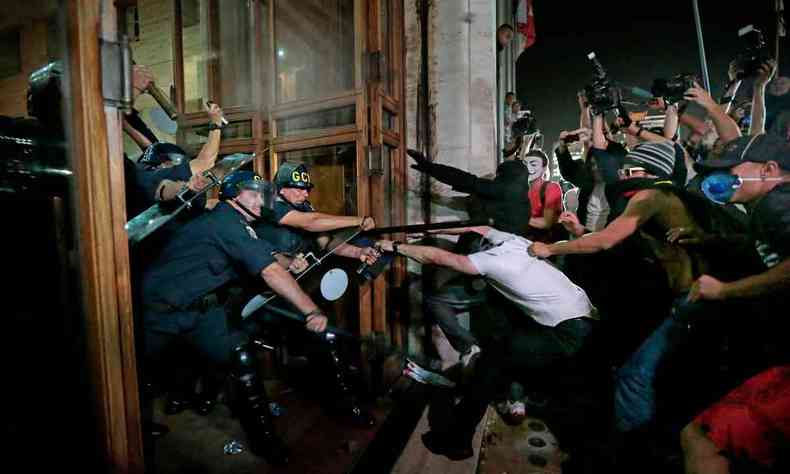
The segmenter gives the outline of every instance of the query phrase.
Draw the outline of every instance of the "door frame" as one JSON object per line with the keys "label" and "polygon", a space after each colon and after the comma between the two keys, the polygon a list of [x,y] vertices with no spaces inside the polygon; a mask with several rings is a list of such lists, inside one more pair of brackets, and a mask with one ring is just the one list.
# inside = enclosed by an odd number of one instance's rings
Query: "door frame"
{"label": "door frame", "polygon": [[85,316],[87,367],[91,379],[98,448],[98,455],[109,472],[144,472],[143,448],[135,350],[127,234],[124,227],[126,222],[121,118],[119,109],[104,104],[102,93],[102,64],[98,38],[117,42],[117,22],[116,7],[113,0],[74,0],[67,3],[69,85],[71,96],[71,152],[75,185],[79,262],[81,278],[83,312]]}

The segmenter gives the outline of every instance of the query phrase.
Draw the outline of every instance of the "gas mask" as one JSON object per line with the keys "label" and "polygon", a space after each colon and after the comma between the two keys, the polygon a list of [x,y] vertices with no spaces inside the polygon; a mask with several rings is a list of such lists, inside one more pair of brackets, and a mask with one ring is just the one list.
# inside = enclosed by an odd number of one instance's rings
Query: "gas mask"
{"label": "gas mask", "polygon": [[737,189],[739,189],[745,181],[784,181],[784,179],[779,177],[743,177],[724,171],[718,171],[712,173],[703,179],[701,186],[702,191],[708,199],[718,204],[724,205],[730,202]]}

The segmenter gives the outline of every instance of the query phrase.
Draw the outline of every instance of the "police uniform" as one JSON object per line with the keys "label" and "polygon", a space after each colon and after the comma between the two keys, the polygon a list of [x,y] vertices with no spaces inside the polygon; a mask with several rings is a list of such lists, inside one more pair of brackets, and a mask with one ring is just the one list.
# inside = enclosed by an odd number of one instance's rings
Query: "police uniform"
{"label": "police uniform", "polygon": [[[145,343],[145,355],[148,360],[158,360],[171,343],[183,339],[198,350],[213,369],[230,369],[237,384],[236,391],[239,395],[239,418],[248,435],[249,446],[254,453],[262,455],[274,463],[283,463],[287,458],[286,449],[274,432],[268,407],[268,400],[262,382],[258,379],[254,353],[246,334],[228,326],[224,304],[223,291],[231,281],[260,275],[263,270],[275,262],[272,245],[259,238],[242,213],[226,202],[222,202],[213,209],[179,228],[144,273],[142,285]],[[249,185],[253,172],[238,171],[226,177],[220,191],[221,199],[227,183]]]}
{"label": "police uniform", "polygon": [[288,202],[279,195],[273,205],[273,213],[271,219],[259,220],[255,225],[255,229],[259,236],[273,245],[278,251],[292,255],[308,252],[315,249],[316,243],[316,234],[305,230],[281,224],[282,219],[291,211],[306,212],[315,212],[312,206],[307,202],[297,206]]}
{"label": "police uniform", "polygon": [[220,290],[228,283],[248,275],[255,276],[275,261],[272,255],[274,248],[266,241],[258,238],[243,216],[227,203],[220,203],[214,210],[187,224],[177,232],[144,274],[143,281],[143,297],[145,313],[146,355],[153,358],[175,337],[182,334],[214,362],[226,363],[233,347],[243,340],[243,335],[234,333],[227,326]]}
{"label": "police uniform", "polygon": [[[277,328],[279,333],[293,345],[302,346],[314,370],[326,387],[322,390],[325,396],[325,401],[330,411],[345,417],[354,424],[365,427],[373,426],[374,422],[373,418],[359,407],[349,379],[348,366],[336,339],[332,334],[307,333],[301,328],[266,313],[264,319],[270,329]],[[274,202],[271,216],[260,220],[254,226],[261,239],[268,241],[275,248],[277,252],[294,256],[300,253],[306,253],[317,249],[317,233],[282,224],[282,219],[289,213],[293,211],[309,213],[315,211],[308,201],[294,205],[278,195]],[[313,186],[306,165],[285,162],[281,164],[275,179],[275,184],[278,190],[289,187],[310,190]]]}

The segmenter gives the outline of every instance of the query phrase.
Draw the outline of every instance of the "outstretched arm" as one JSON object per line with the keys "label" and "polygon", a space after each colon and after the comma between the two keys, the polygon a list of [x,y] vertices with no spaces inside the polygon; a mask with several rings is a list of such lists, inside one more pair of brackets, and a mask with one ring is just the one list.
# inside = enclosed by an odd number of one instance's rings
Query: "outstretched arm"
{"label": "outstretched arm", "polygon": [[556,243],[548,245],[539,242],[533,243],[529,250],[531,254],[539,257],[546,258],[556,255],[575,254],[589,254],[610,249],[634,233],[649,219],[659,211],[656,200],[657,190],[646,190],[638,193],[630,200],[623,214],[610,223],[607,227],[600,231],[587,234],[580,238],[567,242]]}
{"label": "outstretched arm", "polygon": [[[439,248],[427,246],[404,244],[398,244],[398,254],[403,255],[416,261],[424,265],[434,265],[446,267],[468,275],[479,275],[478,271],[467,256],[452,253]],[[394,252],[392,241],[382,240],[377,243],[384,251]]]}
{"label": "outstretched arm", "polygon": [[354,227],[360,226],[365,230],[369,230],[375,227],[375,223],[374,219],[370,217],[350,216],[340,216],[316,212],[310,212],[290,211],[280,220],[280,224],[305,230],[311,232],[328,232],[343,228]]}

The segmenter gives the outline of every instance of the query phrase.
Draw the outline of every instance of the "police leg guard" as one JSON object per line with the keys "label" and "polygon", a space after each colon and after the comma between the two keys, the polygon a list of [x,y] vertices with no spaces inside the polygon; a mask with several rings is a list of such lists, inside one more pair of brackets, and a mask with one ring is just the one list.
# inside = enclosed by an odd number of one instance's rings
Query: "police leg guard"
{"label": "police leg guard", "polygon": [[340,352],[336,335],[328,332],[316,336],[321,340],[310,355],[311,362],[318,374],[324,374],[326,383],[329,390],[325,392],[329,398],[325,400],[326,405],[332,414],[342,417],[356,426],[365,427],[373,427],[376,420],[367,412],[360,407],[351,382],[351,377],[348,365]]}
{"label": "police leg guard", "polygon": [[237,393],[237,404],[239,418],[248,438],[248,445],[253,453],[263,457],[271,464],[280,465],[288,462],[288,451],[284,443],[275,432],[269,405],[269,400],[262,382],[257,373],[257,366],[256,351],[252,343],[245,343],[234,348],[232,356],[233,367],[232,374]]}

